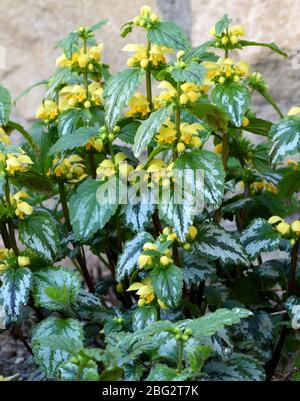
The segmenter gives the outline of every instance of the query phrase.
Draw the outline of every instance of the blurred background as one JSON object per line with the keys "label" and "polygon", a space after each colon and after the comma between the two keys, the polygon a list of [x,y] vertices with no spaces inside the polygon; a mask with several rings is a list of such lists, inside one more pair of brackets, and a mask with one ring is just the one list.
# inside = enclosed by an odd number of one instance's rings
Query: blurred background
{"label": "blurred background", "polygon": [[[0,56],[6,55],[6,62],[0,66],[0,81],[11,91],[14,98],[27,87],[37,81],[48,78],[54,69],[56,57],[60,54],[59,50],[54,48],[55,43],[69,32],[75,30],[81,25],[89,25],[107,18],[111,21],[97,35],[99,40],[105,44],[104,61],[112,65],[112,73],[126,66],[128,54],[119,51],[128,42],[144,43],[144,33],[138,29],[124,40],[120,36],[120,26],[137,15],[141,6],[148,4],[166,19],[172,19],[182,26],[190,37],[194,45],[199,45],[210,38],[209,29],[226,11],[234,19],[234,23],[245,25],[247,32],[246,39],[269,42],[274,41],[290,55],[290,59],[286,60],[265,48],[249,48],[242,56],[250,61],[254,71],[260,70],[269,82],[271,92],[285,112],[295,105],[300,105],[300,28],[299,20],[300,8],[299,0],[151,0],[59,0],[0,0],[1,11],[0,20]],[[14,117],[27,125],[34,117],[36,109],[42,100],[43,88],[37,88],[17,104]],[[262,116],[275,120],[276,116],[272,110],[258,95],[254,100],[255,107]]]}

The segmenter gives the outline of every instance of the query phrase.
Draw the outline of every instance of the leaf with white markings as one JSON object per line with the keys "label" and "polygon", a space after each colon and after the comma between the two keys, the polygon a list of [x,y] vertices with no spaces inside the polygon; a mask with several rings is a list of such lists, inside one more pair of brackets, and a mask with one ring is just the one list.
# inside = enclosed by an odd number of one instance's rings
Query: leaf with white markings
{"label": "leaf with white markings", "polygon": [[147,306],[142,308],[138,308],[134,311],[132,319],[133,329],[135,331],[141,330],[145,328],[149,325],[157,320],[157,311],[155,306]]}
{"label": "leaf with white markings", "polygon": [[4,271],[0,277],[2,282],[2,285],[0,289],[0,304],[4,306],[4,310],[7,316],[12,322],[16,322],[20,317],[22,312],[23,306],[27,303],[29,298],[29,294],[32,282],[32,274],[30,270],[26,268],[12,269],[14,268],[9,268]]}
{"label": "leaf with white markings", "polygon": [[207,71],[203,66],[193,61],[190,65],[185,68],[176,68],[172,71],[171,75],[173,79],[177,82],[193,82],[197,84],[201,84],[204,81]]}
{"label": "leaf with white markings", "polygon": [[162,126],[166,121],[168,117],[170,117],[173,111],[173,106],[168,107],[160,109],[151,114],[151,115],[147,120],[142,123],[137,132],[135,137],[133,150],[135,157],[139,157],[142,152],[146,147],[151,142],[153,138],[159,131]]}
{"label": "leaf with white markings", "polygon": [[135,188],[130,188],[128,194],[129,200],[128,204],[124,208],[124,212],[126,224],[131,227],[134,232],[140,232],[144,230],[147,224],[151,221],[151,217],[154,213],[155,207],[154,203],[152,203],[150,197],[151,195],[147,192],[141,194],[141,198],[139,202],[134,201],[134,197],[136,196],[136,192]]}
{"label": "leaf with white markings", "polygon": [[183,274],[182,269],[174,265],[170,265],[164,268],[159,267],[154,269],[151,274],[151,280],[154,291],[158,298],[164,302],[167,307],[173,308],[177,307],[180,301],[182,296],[183,282]]}
{"label": "leaf with white markings", "polygon": [[195,245],[195,251],[204,257],[206,257],[211,260],[220,260],[226,264],[239,264],[248,265],[248,260],[245,250],[238,239],[234,235],[234,234],[215,224],[211,223],[205,223],[199,227],[198,241]]}
{"label": "leaf with white markings", "polygon": [[71,307],[79,294],[81,286],[79,278],[73,272],[66,268],[60,267],[53,267],[44,269],[34,274],[34,297],[36,305],[52,311],[62,311]]}
{"label": "leaf with white markings", "polygon": [[126,69],[113,76],[109,81],[104,94],[105,99],[106,103],[106,122],[109,129],[113,129],[117,123],[123,112],[126,107],[136,91],[141,84],[142,79],[145,73],[143,69]]}
{"label": "leaf with white markings", "polygon": [[143,233],[138,234],[135,238],[127,242],[125,245],[123,253],[120,257],[118,263],[117,267],[116,274],[117,281],[122,281],[125,277],[130,275],[134,270],[138,262],[138,259],[143,250],[143,245],[148,242],[155,242],[153,238],[150,233],[145,232],[141,232]]}
{"label": "leaf with white markings", "polygon": [[72,108],[64,112],[59,116],[58,120],[58,129],[60,136],[69,135],[78,129],[84,126],[88,126],[90,124],[92,116],[89,110],[76,109]]}
{"label": "leaf with white markings", "polygon": [[160,22],[154,25],[153,28],[148,31],[148,37],[149,41],[158,45],[163,46],[177,50],[187,51],[192,47],[186,35],[180,27],[170,20],[166,22]]}
{"label": "leaf with white markings", "polygon": [[68,151],[66,150],[71,150],[85,146],[89,141],[93,137],[97,135],[97,129],[90,127],[83,127],[69,135],[65,135],[60,138],[52,147],[49,152],[49,155],[54,155],[58,153]]}
{"label": "leaf with white markings", "polygon": [[77,320],[69,319],[61,319],[57,317],[50,317],[38,324],[34,330],[32,340],[32,345],[34,356],[36,361],[46,374],[48,378],[54,378],[60,365],[65,362],[72,356],[70,353],[60,349],[53,350],[48,346],[40,343],[41,340],[51,338],[51,336],[57,336],[72,340],[77,340],[80,344],[80,348],[83,348],[83,332],[82,325]]}
{"label": "leaf with white markings", "polygon": [[296,116],[291,116],[281,120],[279,123],[273,125],[270,133],[270,137],[273,144],[270,153],[272,159],[272,163],[276,164],[282,161],[287,155],[291,155],[300,152],[300,117]]}
{"label": "leaf with white markings", "polygon": [[247,229],[243,231],[241,238],[241,242],[245,248],[248,255],[253,260],[263,252],[270,252],[275,250],[279,247],[280,241],[280,235],[266,220],[262,219],[255,219]]}
{"label": "leaf with white markings", "polygon": [[1,85],[0,86],[0,126],[5,126],[8,122],[10,118],[11,110],[11,96],[9,92],[6,88]]}

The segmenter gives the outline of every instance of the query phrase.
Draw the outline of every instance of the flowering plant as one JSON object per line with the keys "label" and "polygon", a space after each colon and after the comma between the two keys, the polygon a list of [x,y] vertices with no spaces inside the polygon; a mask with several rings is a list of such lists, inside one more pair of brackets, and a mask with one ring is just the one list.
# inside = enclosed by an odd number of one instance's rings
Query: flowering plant
{"label": "flowering plant", "polygon": [[[286,156],[299,153],[300,121],[299,108],[294,108],[285,117],[268,91],[268,85],[259,72],[253,72],[246,61],[230,57],[248,46],[263,46],[286,58],[286,54],[274,43],[261,43],[245,40],[245,28],[233,25],[227,14],[211,30],[212,39],[194,48],[184,33],[175,23],[164,21],[145,5],[137,17],[122,27],[122,37],[126,37],[135,29],[143,29],[146,35],[145,44],[126,44],[122,51],[131,53],[127,68],[112,76],[103,60],[104,46],[96,42],[95,31],[106,25],[107,21],[72,32],[57,44],[63,53],[51,78],[45,82],[46,92],[30,132],[10,119],[11,99],[8,90],[0,85],[0,175],[1,181],[0,226],[4,247],[0,252],[0,305],[7,328],[13,326],[46,377],[71,380],[271,380],[281,356],[285,357],[288,350],[287,336],[299,345],[300,304],[297,268],[300,228],[300,220],[288,223],[288,217],[299,208],[300,170],[297,161],[285,161]],[[260,93],[279,115],[279,121],[274,123],[261,119],[251,109],[251,99],[254,92]],[[12,144],[10,134],[18,130],[25,140],[21,147]],[[26,339],[22,330],[25,321],[30,323],[31,339]],[[279,249],[284,252],[282,260],[266,254]],[[256,145],[252,135],[262,137],[262,143]],[[96,256],[91,264],[87,253]],[[64,260],[69,260],[68,267],[61,266]]]}

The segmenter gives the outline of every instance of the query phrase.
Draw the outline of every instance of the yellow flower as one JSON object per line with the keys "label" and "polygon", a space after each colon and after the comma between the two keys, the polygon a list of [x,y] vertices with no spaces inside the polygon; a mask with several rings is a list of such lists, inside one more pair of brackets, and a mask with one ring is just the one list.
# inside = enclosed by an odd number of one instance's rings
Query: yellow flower
{"label": "yellow flower", "polygon": [[161,265],[166,266],[170,265],[171,261],[171,259],[170,258],[166,256],[162,256],[160,259],[160,261]]}
{"label": "yellow flower", "polygon": [[195,239],[198,233],[198,231],[196,227],[192,226],[190,226],[188,232],[189,236],[193,239]]}
{"label": "yellow flower", "polygon": [[0,142],[7,144],[10,144],[11,143],[11,139],[10,138],[5,132],[3,129],[3,128],[0,127]]}
{"label": "yellow flower", "polygon": [[209,30],[211,36],[216,37],[216,31],[215,26],[214,26],[210,28],[210,32]]}
{"label": "yellow flower", "polygon": [[252,187],[255,191],[259,192],[264,191],[262,190],[266,187],[265,186],[264,182],[260,181],[259,182],[255,182],[251,184],[251,189]]}
{"label": "yellow flower", "polygon": [[159,133],[156,137],[156,141],[161,144],[164,143],[168,144],[172,144],[177,138],[177,133],[175,125],[171,120],[168,120],[164,126],[160,129]]}
{"label": "yellow flower", "polygon": [[15,213],[19,218],[23,220],[25,217],[30,215],[33,213],[33,209],[31,205],[30,205],[26,202],[19,202],[21,203],[17,203],[17,207]]}
{"label": "yellow flower", "polygon": [[237,82],[242,77],[249,75],[249,71],[250,69],[248,63],[242,60],[235,64],[232,59],[228,58],[220,58],[217,63],[209,61],[203,63],[203,65],[207,70],[207,80],[214,80],[221,84],[225,83],[226,79],[232,79]]}
{"label": "yellow flower", "polygon": [[17,172],[23,172],[27,171],[28,167],[33,164],[31,158],[24,153],[20,154],[14,153],[7,155],[6,164],[6,169],[9,175],[13,175]]}
{"label": "yellow flower", "polygon": [[145,17],[149,16],[152,12],[152,10],[150,6],[143,6],[140,11],[140,13],[141,17]]}
{"label": "yellow flower", "polygon": [[137,115],[141,115],[142,117],[146,117],[150,112],[150,104],[147,99],[142,93],[139,92],[135,94],[135,96],[130,100],[129,105],[130,109],[126,114],[126,116],[130,117],[134,117]]}
{"label": "yellow flower", "polygon": [[78,58],[78,63],[80,68],[84,68],[89,64],[90,60],[89,55],[84,53],[81,53]]}
{"label": "yellow flower", "polygon": [[300,107],[293,107],[293,109],[292,107],[288,113],[288,116],[292,116],[296,115],[300,113]]}
{"label": "yellow flower", "polygon": [[138,264],[140,269],[141,269],[147,266],[151,266],[152,264],[152,260],[151,256],[147,255],[142,255],[139,257]]}
{"label": "yellow flower", "polygon": [[186,148],[184,144],[185,143],[178,143],[177,146],[177,152],[179,153],[183,153],[186,149]]}
{"label": "yellow flower", "polygon": [[88,90],[89,88],[89,93],[91,96],[91,100],[95,105],[99,106],[103,104],[103,96],[104,90],[101,84],[97,82],[93,82],[93,83],[89,85]]}
{"label": "yellow flower", "polygon": [[242,124],[243,127],[245,128],[249,126],[250,122],[248,118],[246,117],[244,117]]}
{"label": "yellow flower", "polygon": [[141,303],[138,305],[142,306],[146,304],[150,304],[155,298],[154,290],[152,286],[152,283],[150,278],[145,278],[147,279],[142,280],[142,282],[137,282],[131,285],[127,291],[129,292],[133,291],[137,291],[137,295],[139,295]]}
{"label": "yellow flower", "polygon": [[215,153],[220,154],[222,154],[223,150],[223,146],[221,142],[220,144],[217,144],[214,149]]}
{"label": "yellow flower", "polygon": [[171,101],[172,101],[172,99],[176,97],[177,92],[175,88],[170,83],[166,81],[162,81],[157,88],[161,89],[165,89],[164,91],[159,94],[161,95],[155,96],[153,100],[155,108],[157,109],[163,106],[167,103]]}
{"label": "yellow flower", "polygon": [[0,260],[3,260],[7,258],[9,251],[8,249],[0,249]]}
{"label": "yellow flower", "polygon": [[275,224],[283,221],[283,219],[281,217],[277,216],[272,216],[268,221],[269,224]]}
{"label": "yellow flower", "polygon": [[76,155],[72,155],[67,158],[61,161],[56,159],[53,162],[54,171],[54,175],[58,178],[62,178],[66,179],[70,183],[76,183],[81,181],[88,176],[85,172],[85,167],[83,163],[82,165],[83,160],[80,156]]}
{"label": "yellow flower", "polygon": [[180,128],[181,134],[181,141],[185,143],[186,145],[190,145],[192,143],[194,136],[196,136],[199,130],[204,130],[204,128],[201,124],[193,123],[195,124],[182,123]]}
{"label": "yellow flower", "polygon": [[103,151],[104,147],[103,141],[99,138],[92,138],[88,143],[86,146],[86,150],[90,150],[92,147],[98,151],[100,154]]}
{"label": "yellow flower", "polygon": [[156,251],[158,250],[158,246],[156,244],[150,243],[146,243],[145,245],[144,243],[143,250],[151,250]]}
{"label": "yellow flower", "polygon": [[50,100],[46,100],[38,109],[36,114],[36,118],[44,120],[47,120],[51,121],[55,119],[58,115],[59,113],[57,105],[54,101]]}
{"label": "yellow flower", "polygon": [[97,174],[101,177],[100,178],[108,177],[109,178],[113,177],[116,173],[115,165],[111,159],[105,159],[100,165],[97,170]]}
{"label": "yellow flower", "polygon": [[153,66],[158,66],[162,64],[166,64],[167,60],[166,59],[165,54],[172,53],[173,53],[173,50],[164,46],[161,46],[153,44],[150,51],[150,59],[149,59]]}
{"label": "yellow flower", "polygon": [[78,53],[74,53],[71,59],[68,59],[65,54],[61,55],[56,61],[56,65],[59,67],[65,68],[66,67],[70,67],[79,61],[78,60],[79,55]]}
{"label": "yellow flower", "polygon": [[59,110],[62,111],[68,110],[70,108],[75,107],[78,103],[82,103],[87,100],[87,95],[86,90],[83,86],[79,85],[70,85],[72,86],[67,86],[62,89],[59,94]]}
{"label": "yellow flower", "polygon": [[142,68],[146,68],[149,62],[156,67],[162,64],[166,64],[166,59],[165,54],[174,52],[173,50],[166,47],[153,44],[149,55],[145,45],[141,44],[127,44],[121,51],[136,53],[128,61],[128,67],[136,67],[141,66]]}
{"label": "yellow flower", "polygon": [[246,32],[244,27],[240,25],[235,25],[237,26],[234,26],[229,29],[229,33],[232,35],[234,35],[238,37],[241,37],[246,35]]}
{"label": "yellow flower", "polygon": [[283,221],[277,225],[276,228],[279,233],[283,235],[287,235],[290,231],[290,227],[291,228],[289,224]]}
{"label": "yellow flower", "polygon": [[23,256],[19,256],[18,259],[19,268],[20,267],[26,267],[30,265],[30,258],[28,257]]}
{"label": "yellow flower", "polygon": [[242,60],[237,63],[236,63],[234,68],[236,73],[241,76],[248,76],[250,71],[250,69],[249,64],[245,61]]}
{"label": "yellow flower", "polygon": [[297,220],[293,222],[291,226],[292,231],[296,233],[298,235],[300,235],[300,221],[298,220]]}
{"label": "yellow flower", "polygon": [[102,56],[102,52],[104,48],[104,46],[103,44],[99,44],[99,45],[91,47],[88,51],[88,52],[90,59],[91,59],[98,62],[101,61]]}

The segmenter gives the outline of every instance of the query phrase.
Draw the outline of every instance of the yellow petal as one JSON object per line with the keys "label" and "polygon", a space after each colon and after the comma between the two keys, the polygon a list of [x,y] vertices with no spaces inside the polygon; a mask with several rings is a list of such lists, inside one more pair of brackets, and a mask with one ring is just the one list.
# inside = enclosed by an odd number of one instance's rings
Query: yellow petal
{"label": "yellow petal", "polygon": [[293,109],[292,107],[288,113],[288,116],[291,116],[296,115],[300,113],[300,107],[293,107]]}

